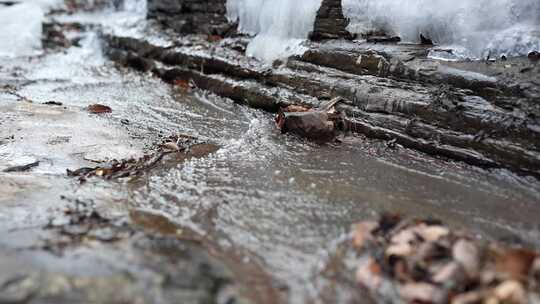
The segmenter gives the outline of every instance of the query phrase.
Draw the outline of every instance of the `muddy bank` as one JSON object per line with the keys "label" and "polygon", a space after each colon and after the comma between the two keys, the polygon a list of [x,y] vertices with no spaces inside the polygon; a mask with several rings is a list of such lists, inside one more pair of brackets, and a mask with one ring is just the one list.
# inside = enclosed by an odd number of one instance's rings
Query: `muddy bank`
{"label": "muddy bank", "polygon": [[[371,38],[366,41],[330,40],[308,43],[308,50],[304,55],[275,62],[271,67],[245,55],[245,48],[250,39],[245,37],[221,39],[196,24],[188,31],[178,30],[183,34],[164,36],[166,43],[157,45],[146,39],[106,34],[107,51],[111,59],[143,71],[151,71],[166,81],[173,82],[177,80],[192,81],[196,86],[240,103],[274,112],[280,107],[297,104],[315,107],[322,101],[338,97],[345,99],[338,108],[343,115],[345,129],[379,139],[394,140],[399,144],[427,153],[455,159],[486,168],[507,168],[522,174],[540,176],[539,106],[540,90],[536,79],[540,71],[538,65],[527,58],[481,62],[443,62],[426,58],[432,46],[409,45],[392,43],[379,43]],[[327,15],[341,7],[327,0],[329,8],[321,7],[315,33],[323,38],[336,38],[346,36],[339,30],[333,35],[320,26],[343,28],[342,14]],[[152,8],[151,4],[149,18],[160,20],[164,14],[162,9]],[[188,14],[191,10],[181,5],[183,10],[173,16]],[[206,35],[182,36],[194,32]],[[164,6],[166,2],[152,1]]]}

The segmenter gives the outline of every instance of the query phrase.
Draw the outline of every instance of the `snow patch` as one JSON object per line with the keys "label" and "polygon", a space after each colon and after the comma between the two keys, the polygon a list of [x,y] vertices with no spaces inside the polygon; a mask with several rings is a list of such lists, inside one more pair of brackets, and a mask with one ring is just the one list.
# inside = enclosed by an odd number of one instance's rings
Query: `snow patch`
{"label": "snow patch", "polygon": [[227,0],[227,11],[228,17],[231,22],[238,22],[240,32],[256,36],[247,48],[247,55],[258,58],[267,62],[297,54],[301,54],[305,49],[301,45],[312,31],[318,10],[322,0]]}
{"label": "snow patch", "polygon": [[34,55],[38,53],[41,48],[42,24],[44,17],[44,12],[40,5],[33,3],[23,3],[5,7],[0,7],[0,40],[0,56],[12,57]]}

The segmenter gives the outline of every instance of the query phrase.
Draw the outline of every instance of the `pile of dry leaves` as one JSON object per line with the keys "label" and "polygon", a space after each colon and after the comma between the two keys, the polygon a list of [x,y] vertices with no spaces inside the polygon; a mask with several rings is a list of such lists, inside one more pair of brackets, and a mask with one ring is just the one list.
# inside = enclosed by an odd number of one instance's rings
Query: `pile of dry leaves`
{"label": "pile of dry leaves", "polygon": [[484,303],[494,304],[503,303],[513,304],[538,303],[540,291],[540,256],[538,252],[519,247],[510,248],[497,243],[477,240],[468,233],[453,231],[439,221],[423,220],[404,221],[397,215],[385,215],[377,222],[362,222],[354,226],[352,244],[359,257],[359,264],[356,274],[356,281],[371,293],[377,302],[406,303],[453,303],[457,304]]}
{"label": "pile of dry leaves", "polygon": [[167,138],[161,143],[152,148],[149,153],[139,158],[133,158],[121,160],[114,160],[108,163],[95,167],[86,167],[75,170],[67,170],[67,175],[73,177],[78,177],[80,182],[84,182],[89,178],[94,177],[98,177],[106,179],[117,179],[137,176],[153,168],[164,159],[164,157],[169,156],[173,162],[178,163],[192,157],[198,158],[203,157],[218,150],[218,146],[212,144],[201,142],[193,137],[185,135],[175,135]]}

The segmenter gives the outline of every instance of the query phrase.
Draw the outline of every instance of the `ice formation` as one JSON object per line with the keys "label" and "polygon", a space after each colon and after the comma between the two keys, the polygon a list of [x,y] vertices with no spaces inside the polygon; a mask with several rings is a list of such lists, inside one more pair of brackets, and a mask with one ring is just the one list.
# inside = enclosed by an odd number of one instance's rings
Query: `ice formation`
{"label": "ice formation", "polygon": [[147,0],[125,0],[123,4],[123,9],[126,11],[144,15],[145,16],[146,16],[147,10]]}
{"label": "ice formation", "polygon": [[40,6],[42,9],[47,10],[58,7],[62,6],[64,1],[60,0],[20,0],[17,2],[20,2]]}
{"label": "ice formation", "polygon": [[523,55],[532,50],[540,50],[540,0],[409,0],[343,0],[344,14],[351,20],[349,31],[356,33],[365,33],[371,31],[385,31],[399,36],[406,42],[418,42],[421,33],[429,37],[438,44],[452,48],[458,49],[460,54],[465,57],[482,58],[489,54],[495,56],[504,54],[508,56]]}
{"label": "ice formation", "polygon": [[300,45],[308,36],[313,29],[314,22],[319,8],[321,4],[321,0],[227,0],[227,9],[229,21],[239,21],[239,30],[247,34],[255,35],[255,37],[248,47],[247,54],[265,61],[269,62],[275,59],[289,56],[295,54],[301,53],[304,48]]}
{"label": "ice formation", "polygon": [[0,7],[0,37],[0,56],[5,56],[12,57],[30,55],[36,54],[41,48],[42,23],[44,16],[43,10],[39,4],[33,3],[23,3],[5,7]]}
{"label": "ice formation", "polygon": [[[419,42],[420,33],[430,38],[440,46],[453,49],[455,59],[465,58],[484,58],[488,55],[495,56],[505,55],[510,56],[524,55],[531,51],[540,49],[540,0],[535,0],[343,0],[344,14],[351,20],[348,30],[354,33],[362,34],[371,31],[382,31],[400,36],[404,42]],[[256,36],[247,49],[247,54],[268,61],[293,54],[302,52],[301,42],[306,39],[313,26],[316,15],[322,0],[227,0],[228,17],[232,21],[238,21],[240,31]]]}

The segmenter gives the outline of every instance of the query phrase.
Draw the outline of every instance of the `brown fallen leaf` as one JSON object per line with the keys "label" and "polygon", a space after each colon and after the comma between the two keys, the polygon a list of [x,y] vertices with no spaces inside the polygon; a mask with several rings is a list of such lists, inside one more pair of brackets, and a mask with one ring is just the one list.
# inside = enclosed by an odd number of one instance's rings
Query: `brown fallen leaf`
{"label": "brown fallen leaf", "polygon": [[162,145],[162,148],[167,151],[180,151],[180,147],[174,142],[167,142]]}
{"label": "brown fallen leaf", "polygon": [[370,290],[374,291],[378,289],[381,285],[383,281],[382,268],[374,258],[370,257],[361,262],[357,269],[356,275],[356,279],[359,284],[365,287]]}
{"label": "brown fallen leaf", "polygon": [[408,244],[415,243],[419,241],[417,234],[415,232],[414,227],[412,227],[400,231],[395,234],[391,239],[390,242],[393,244]]}
{"label": "brown fallen leaf", "polygon": [[456,296],[451,300],[451,304],[473,304],[482,303],[482,301],[485,296],[484,292],[480,291],[471,291],[466,293],[460,294]]}
{"label": "brown fallen leaf", "polygon": [[408,283],[399,287],[399,292],[400,296],[404,299],[406,303],[439,303],[446,302],[443,298],[444,296],[441,290],[434,285],[427,283]]}
{"label": "brown fallen leaf", "polygon": [[458,286],[464,285],[462,284],[467,281],[467,275],[464,270],[462,266],[458,263],[454,261],[448,263],[441,268],[433,274],[432,281],[438,284],[452,283]]}
{"label": "brown fallen leaf", "polygon": [[417,246],[416,251],[417,252],[415,258],[420,261],[428,263],[448,258],[450,255],[450,251],[447,247],[440,244],[436,242],[424,242]]}
{"label": "brown fallen leaf", "polygon": [[437,225],[429,226],[431,225],[421,224],[417,226],[416,226],[414,230],[414,232],[424,240],[428,242],[433,242],[437,241],[443,237],[448,235],[450,232],[448,228],[441,226]]}
{"label": "brown fallen leaf", "polygon": [[402,282],[408,282],[413,281],[412,275],[408,265],[406,261],[402,259],[398,259],[394,264],[394,268],[393,269],[395,278],[399,281]]}
{"label": "brown fallen leaf", "polygon": [[86,110],[91,113],[94,114],[112,113],[112,109],[108,106],[100,104],[92,104],[87,107]]}
{"label": "brown fallen leaf", "polygon": [[299,105],[290,105],[282,109],[282,112],[305,112],[312,111],[312,109]]}
{"label": "brown fallen leaf", "polygon": [[356,271],[356,279],[358,283],[369,289],[374,296],[386,299],[391,288],[390,302],[411,303],[436,303],[474,304],[478,303],[499,304],[524,304],[534,298],[540,284],[540,253],[531,250],[510,248],[487,241],[479,241],[464,231],[454,231],[435,220],[420,220],[402,221],[397,217],[386,216],[377,223],[369,222],[362,222],[353,226],[352,237],[352,245],[363,250],[355,252],[362,257]]}
{"label": "brown fallen leaf", "polygon": [[388,212],[384,212],[381,216],[379,220],[379,232],[385,234],[396,227],[401,221],[402,219],[400,214],[396,213]]}
{"label": "brown fallen leaf", "polygon": [[393,244],[391,245],[387,248],[385,253],[388,258],[396,257],[401,258],[405,258],[410,256],[414,253],[414,249],[412,245],[408,243],[396,243],[398,244]]}
{"label": "brown fallen leaf", "polygon": [[189,91],[191,87],[189,81],[184,79],[177,79],[174,81],[174,85],[178,87],[182,94],[187,94]]}
{"label": "brown fallen leaf", "polygon": [[222,38],[224,37],[217,35],[209,35],[207,39],[209,43],[210,42],[218,42],[224,39]]}
{"label": "brown fallen leaf", "polygon": [[520,282],[514,280],[510,280],[502,283],[495,288],[494,293],[495,298],[501,303],[512,304],[525,304],[528,302],[528,298],[527,293],[524,287]]}
{"label": "brown fallen leaf", "polygon": [[536,252],[530,250],[522,249],[510,249],[495,254],[495,266],[497,271],[502,273],[511,279],[518,280],[526,280],[535,260],[538,256]]}
{"label": "brown fallen leaf", "polygon": [[377,228],[378,224],[375,222],[365,221],[367,222],[362,222],[354,225],[354,229],[352,242],[354,247],[358,250],[363,250],[367,242],[373,240],[373,236],[372,232]]}
{"label": "brown fallen leaf", "polygon": [[335,139],[336,135],[336,128],[334,122],[330,120],[327,113],[318,111],[308,111],[306,112],[289,112],[281,113],[276,121],[276,124],[283,134],[288,133],[292,133],[304,138],[306,138],[318,142],[329,142]]}
{"label": "brown fallen leaf", "polygon": [[466,272],[469,278],[474,278],[478,277],[480,269],[480,254],[479,250],[476,245],[472,242],[464,239],[459,239],[454,245],[452,249],[452,255],[455,261],[461,264]]}

